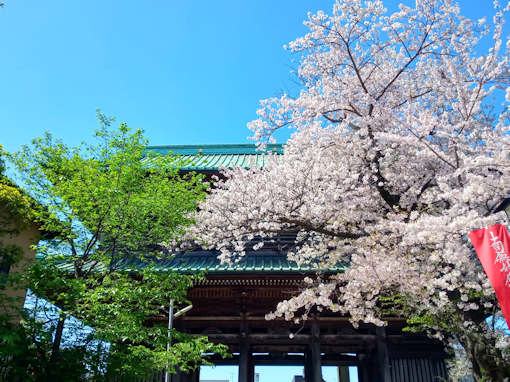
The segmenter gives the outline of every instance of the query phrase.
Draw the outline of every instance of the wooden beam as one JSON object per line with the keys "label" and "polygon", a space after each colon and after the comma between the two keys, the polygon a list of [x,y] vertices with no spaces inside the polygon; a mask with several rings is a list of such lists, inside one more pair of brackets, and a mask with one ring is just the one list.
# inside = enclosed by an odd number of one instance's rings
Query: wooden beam
{"label": "wooden beam", "polygon": [[[291,339],[287,335],[275,334],[248,334],[247,339],[253,344],[282,344],[291,346],[296,344],[307,345],[311,343],[313,336],[305,334],[300,334]],[[340,345],[367,343],[373,343],[376,341],[377,337],[373,335],[356,335],[334,334],[326,334],[318,336],[318,340],[321,344],[330,345],[342,344]],[[214,333],[212,334],[208,334],[208,338],[212,341],[217,342],[228,344],[240,343],[241,339],[240,335],[236,334]]]}
{"label": "wooden beam", "polygon": [[[213,322],[218,321],[240,321],[240,316],[197,316],[187,315],[180,317],[180,320],[187,321],[209,321]],[[318,322],[343,322],[350,323],[349,318],[345,317],[322,317],[318,318]],[[275,321],[282,321],[289,322],[282,318],[276,318],[272,320],[268,320],[263,316],[246,316],[246,321],[263,321],[269,323]],[[391,322],[403,322],[403,320],[399,318],[389,318],[388,321]]]}
{"label": "wooden beam", "polygon": [[[266,365],[279,366],[286,365],[305,366],[306,362],[306,352],[300,355],[282,353],[278,355],[267,354],[263,355],[252,355],[251,362],[254,365]],[[336,354],[326,354],[321,356],[321,365],[326,366],[361,366],[360,358],[356,356],[334,353]],[[239,365],[239,353],[230,358],[224,359],[216,355],[207,356],[208,361],[216,365]]]}

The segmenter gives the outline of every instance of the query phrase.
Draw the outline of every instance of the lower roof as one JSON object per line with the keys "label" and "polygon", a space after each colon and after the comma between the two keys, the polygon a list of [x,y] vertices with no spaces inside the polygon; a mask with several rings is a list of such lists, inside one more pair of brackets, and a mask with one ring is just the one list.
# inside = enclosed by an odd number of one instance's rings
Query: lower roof
{"label": "lower roof", "polygon": [[[195,251],[190,253],[179,254],[168,260],[156,264],[156,269],[173,270],[188,273],[200,272],[205,271],[210,274],[274,274],[292,274],[311,273],[321,270],[312,264],[303,264],[299,265],[295,262],[287,259],[286,255],[275,251],[249,251],[234,264],[221,263],[218,257],[219,253],[211,251]],[[340,265],[333,268],[326,269],[328,273],[335,272],[339,272],[345,270],[345,265]]]}
{"label": "lower roof", "polygon": [[[151,261],[134,258],[123,260],[121,266],[124,270],[136,272],[136,270],[149,266],[158,271],[172,271],[186,273],[196,273],[205,272],[208,274],[226,275],[245,274],[270,274],[274,275],[283,274],[309,274],[321,271],[324,273],[336,273],[344,271],[347,267],[345,263],[326,269],[322,269],[312,264],[303,264],[299,265],[295,262],[288,260],[285,254],[280,253],[276,251],[249,251],[234,264],[221,263],[218,258],[219,252],[213,251],[200,250],[177,254],[166,259],[159,259]],[[59,265],[60,269],[71,272],[73,268],[72,262],[64,261]],[[98,272],[105,269],[103,265],[96,265]]]}

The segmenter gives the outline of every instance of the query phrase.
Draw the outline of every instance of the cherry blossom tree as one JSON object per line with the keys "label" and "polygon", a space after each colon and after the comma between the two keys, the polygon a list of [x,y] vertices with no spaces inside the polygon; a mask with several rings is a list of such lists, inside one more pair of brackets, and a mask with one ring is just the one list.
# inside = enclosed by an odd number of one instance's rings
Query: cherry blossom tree
{"label": "cherry blossom tree", "polygon": [[510,377],[510,341],[497,326],[499,309],[494,292],[466,237],[470,230],[498,222],[505,223],[505,214],[494,212],[510,191],[509,64],[510,41],[503,34],[504,16],[510,8],[495,1],[492,20],[473,21],[462,16],[459,7],[450,0],[416,0],[415,7],[400,5],[397,12],[389,14],[380,0],[338,0],[330,16],[320,11],[307,17],[308,33],[287,46],[300,59],[297,75],[303,86],[296,98],[286,95],[261,101],[257,119],[248,125],[262,146],[284,127],[295,130],[280,156],[271,156],[263,169],[226,169],[195,217],[199,223],[192,231],[197,241],[220,250],[222,261],[237,261],[247,249],[264,245],[258,238],[270,240],[283,231],[298,230],[297,238],[288,258],[325,269],[343,260],[351,264],[347,271],[329,278],[306,279],[308,286],[300,294],[280,303],[268,318],[304,319],[311,309],[327,309],[350,317],[354,325],[364,322],[385,326],[385,316],[399,314],[407,318],[410,326],[452,344],[459,344],[470,362],[475,379],[503,380]]}

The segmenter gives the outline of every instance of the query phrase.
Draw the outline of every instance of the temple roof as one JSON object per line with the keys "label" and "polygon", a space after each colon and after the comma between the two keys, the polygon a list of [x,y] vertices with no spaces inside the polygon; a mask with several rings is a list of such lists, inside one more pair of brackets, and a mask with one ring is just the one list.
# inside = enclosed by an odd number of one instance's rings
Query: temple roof
{"label": "temple roof", "polygon": [[[219,251],[198,250],[174,254],[165,259],[160,259],[150,262],[134,255],[130,260],[123,260],[120,267],[126,271],[135,271],[150,265],[159,271],[174,271],[186,273],[204,273],[221,275],[248,274],[308,274],[320,271],[327,273],[343,272],[346,268],[346,264],[342,264],[326,269],[320,269],[312,264],[298,264],[287,259],[286,254],[274,249],[264,249],[256,251],[247,251],[246,255],[234,264],[221,263],[218,257]],[[147,151],[163,155],[171,153],[179,156],[186,164],[180,169],[185,171],[216,172],[223,168],[241,167],[246,169],[263,167],[268,155],[283,155],[283,144],[268,144],[265,151],[261,151],[253,144],[210,144],[208,145],[179,145],[151,146],[147,147]],[[282,234],[277,238],[278,244],[288,244],[294,241],[293,234]],[[64,260],[58,265],[61,270],[72,271],[73,264],[69,261]],[[85,265],[94,265],[98,271],[104,270],[104,265],[91,262]]]}
{"label": "temple roof", "polygon": [[[317,271],[319,269],[309,264],[299,265],[295,262],[288,260],[286,255],[271,251],[253,251],[249,252],[236,263],[231,265],[224,263],[222,264],[218,258],[219,253],[215,253],[210,251],[198,251],[185,254],[180,254],[160,264],[156,265],[156,268],[178,271],[189,273],[205,271],[209,274],[226,274],[233,273],[237,274],[241,273],[260,274],[276,273],[280,274],[285,273],[309,273]],[[333,268],[329,268],[326,272],[337,272],[345,270],[346,266],[340,265]]]}
{"label": "temple roof", "polygon": [[[295,262],[288,260],[285,255],[274,251],[248,251],[244,257],[239,261],[231,265],[224,263],[222,264],[218,258],[219,252],[214,251],[200,250],[175,255],[166,259],[160,259],[150,262],[136,258],[124,261],[120,268],[125,270],[134,272],[151,264],[156,271],[173,271],[186,273],[190,274],[204,272],[208,274],[221,274],[225,275],[242,274],[308,274],[321,270],[310,264],[305,264],[299,265]],[[325,273],[336,273],[346,270],[346,264],[340,264],[321,271]],[[70,272],[73,270],[73,264],[69,261],[63,260],[59,265],[60,269]],[[104,269],[104,265],[94,264],[98,272]],[[86,268],[90,264],[84,264]]]}
{"label": "temple roof", "polygon": [[169,152],[180,156],[185,163],[181,170],[186,171],[198,171],[202,172],[213,171],[217,171],[222,168],[229,168],[240,167],[248,169],[251,168],[262,168],[268,154],[283,154],[283,144],[268,144],[266,151],[261,151],[253,144],[218,144],[210,145],[184,145],[150,146],[146,150],[159,154],[168,154]]}

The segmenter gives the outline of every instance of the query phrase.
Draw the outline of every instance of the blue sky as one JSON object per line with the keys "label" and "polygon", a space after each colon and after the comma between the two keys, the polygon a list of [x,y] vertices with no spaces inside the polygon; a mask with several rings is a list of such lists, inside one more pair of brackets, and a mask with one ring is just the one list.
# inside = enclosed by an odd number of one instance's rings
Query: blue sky
{"label": "blue sky", "polygon": [[[3,38],[0,53],[0,142],[11,152],[48,130],[72,145],[90,137],[96,126],[95,109],[99,108],[133,127],[143,127],[152,144],[241,143],[250,133],[245,124],[254,118],[259,100],[298,89],[289,71],[296,66],[291,54],[283,49],[283,45],[305,33],[306,29],[302,24],[308,11],[331,10],[332,1],[324,0],[179,1],[170,0],[124,1],[101,0],[47,1],[7,0],[5,7],[0,9],[0,34]],[[490,12],[491,1],[460,0],[466,16],[477,18]],[[399,1],[385,1],[387,8],[394,8]]]}
{"label": "blue sky", "polygon": [[[295,366],[255,366],[255,373],[259,375],[259,382],[291,382],[294,376],[299,375],[303,376],[303,367]],[[202,366],[200,374],[201,379],[212,380],[227,380],[230,382],[238,382],[237,374],[239,370],[234,366],[219,366],[215,367],[207,366]],[[327,382],[338,382],[337,372],[337,368],[332,366],[323,366],[322,369],[323,379]],[[349,368],[350,382],[358,382],[358,375],[355,367]]]}

